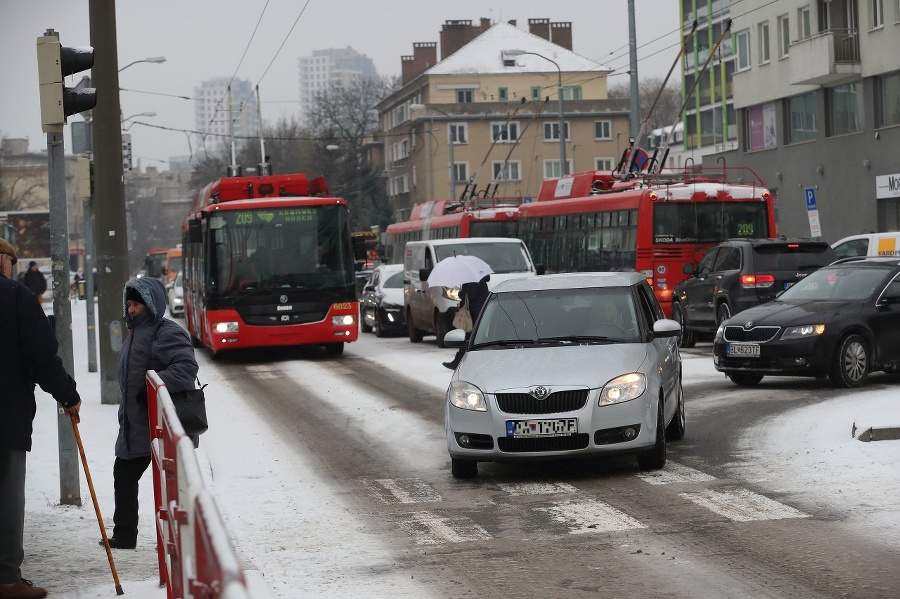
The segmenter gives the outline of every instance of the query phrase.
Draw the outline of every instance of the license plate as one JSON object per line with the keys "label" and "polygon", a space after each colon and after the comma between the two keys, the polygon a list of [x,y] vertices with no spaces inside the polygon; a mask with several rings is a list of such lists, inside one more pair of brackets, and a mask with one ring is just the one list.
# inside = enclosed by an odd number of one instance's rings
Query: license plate
{"label": "license plate", "polygon": [[726,349],[726,354],[729,356],[754,357],[760,357],[760,345],[741,345],[729,344]]}
{"label": "license plate", "polygon": [[539,420],[525,420],[507,421],[506,425],[507,437],[516,438],[543,437],[553,437],[568,436],[577,433],[577,419],[571,418],[567,419]]}
{"label": "license plate", "polygon": [[787,282],[785,283],[784,284],[784,289],[787,289],[791,287],[796,283],[794,282]]}

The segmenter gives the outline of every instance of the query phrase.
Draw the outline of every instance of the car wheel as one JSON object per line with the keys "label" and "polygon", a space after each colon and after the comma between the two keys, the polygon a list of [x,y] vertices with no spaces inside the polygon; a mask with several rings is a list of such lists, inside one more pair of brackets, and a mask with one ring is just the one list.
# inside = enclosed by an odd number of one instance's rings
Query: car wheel
{"label": "car wheel", "polygon": [[372,330],[372,326],[368,325],[366,319],[367,311],[363,311],[360,324],[361,330],[364,333],[370,333]]}
{"label": "car wheel", "polygon": [[657,418],[656,435],[656,439],[654,447],[648,452],[642,453],[637,456],[638,463],[641,468],[647,470],[656,470],[661,469],[665,466],[667,458],[667,447],[664,414],[663,409],[662,394],[660,394],[660,398]]}
{"label": "car wheel", "polygon": [[686,426],[685,407],[683,393],[683,387],[679,381],[677,392],[678,396],[678,402],[675,415],[670,423],[665,430],[667,440],[679,440],[683,438],[685,434]]}
{"label": "car wheel", "polygon": [[406,315],[407,321],[408,335],[410,342],[415,343],[419,343],[423,340],[424,334],[420,329],[418,329],[414,326],[411,314],[411,311],[408,310]]}
{"label": "car wheel", "polygon": [[865,382],[871,369],[871,362],[866,341],[859,334],[850,334],[842,339],[835,357],[830,375],[832,382],[836,385],[850,388],[862,386]]}
{"label": "car wheel", "polygon": [[733,372],[726,375],[736,384],[740,386],[755,386],[762,380],[764,376],[763,374],[747,372]]}
{"label": "car wheel", "polygon": [[472,478],[477,476],[477,461],[466,460],[455,458],[451,458],[451,473],[453,477],[462,479],[467,478]]}
{"label": "car wheel", "polygon": [[696,337],[694,333],[686,328],[687,323],[682,306],[678,303],[674,303],[672,310],[672,318],[681,325],[681,331],[678,337],[678,346],[684,348],[693,348],[696,344]]}
{"label": "car wheel", "polygon": [[717,310],[717,325],[721,325],[725,321],[729,319],[732,315],[730,308],[726,302],[721,303]]}
{"label": "car wheel", "polygon": [[339,342],[337,343],[329,343],[325,344],[326,352],[330,355],[341,355],[344,351],[344,342]]}
{"label": "car wheel", "polygon": [[379,321],[376,316],[374,323],[373,329],[376,336],[380,338],[384,337],[385,333]]}
{"label": "car wheel", "polygon": [[447,347],[444,342],[445,335],[449,332],[450,328],[448,325],[447,318],[439,313],[436,312],[434,318],[434,328],[438,347],[443,348]]}

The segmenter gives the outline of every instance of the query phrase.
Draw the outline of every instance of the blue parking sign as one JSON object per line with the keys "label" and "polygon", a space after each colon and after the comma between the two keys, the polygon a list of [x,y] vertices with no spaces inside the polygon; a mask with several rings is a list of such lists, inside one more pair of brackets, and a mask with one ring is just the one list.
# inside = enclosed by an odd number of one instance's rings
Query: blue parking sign
{"label": "blue parking sign", "polygon": [[809,188],[805,188],[806,206],[808,211],[813,211],[817,209],[816,202],[815,189],[811,187]]}

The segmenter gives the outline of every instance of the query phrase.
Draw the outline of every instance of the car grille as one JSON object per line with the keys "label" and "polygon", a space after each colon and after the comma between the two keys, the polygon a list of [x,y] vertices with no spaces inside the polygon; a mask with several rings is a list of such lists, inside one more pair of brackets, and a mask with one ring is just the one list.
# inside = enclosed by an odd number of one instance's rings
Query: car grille
{"label": "car grille", "polygon": [[762,343],[774,339],[780,330],[780,327],[774,326],[763,326],[746,329],[741,326],[725,326],[724,339],[729,342],[753,342]]}
{"label": "car grille", "polygon": [[500,437],[497,439],[498,443],[498,447],[501,451],[509,453],[564,451],[585,449],[588,446],[589,436],[586,432],[563,437],[551,437],[518,439],[506,437]]}
{"label": "car grille", "polygon": [[546,414],[575,411],[584,407],[588,396],[588,390],[571,390],[552,393],[544,400],[539,400],[527,393],[500,393],[496,394],[498,405],[501,411],[513,414]]}

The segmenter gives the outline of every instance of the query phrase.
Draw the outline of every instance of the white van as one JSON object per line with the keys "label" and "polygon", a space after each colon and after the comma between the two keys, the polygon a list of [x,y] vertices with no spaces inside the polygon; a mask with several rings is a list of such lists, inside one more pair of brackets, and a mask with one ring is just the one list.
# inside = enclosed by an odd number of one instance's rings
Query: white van
{"label": "white van", "polygon": [[893,232],[861,234],[845,237],[832,244],[833,249],[838,258],[862,256],[900,256],[900,232]]}
{"label": "white van", "polygon": [[427,278],[434,266],[442,259],[456,255],[474,255],[488,263],[494,272],[490,277],[488,287],[492,288],[500,281],[543,273],[543,268],[536,267],[524,242],[515,238],[453,238],[447,239],[406,242],[404,254],[404,304],[410,342],[419,343],[425,334],[435,334],[439,348],[444,346],[444,335],[454,328],[452,322],[459,304],[459,288],[430,287]]}

